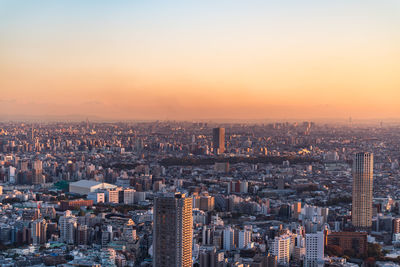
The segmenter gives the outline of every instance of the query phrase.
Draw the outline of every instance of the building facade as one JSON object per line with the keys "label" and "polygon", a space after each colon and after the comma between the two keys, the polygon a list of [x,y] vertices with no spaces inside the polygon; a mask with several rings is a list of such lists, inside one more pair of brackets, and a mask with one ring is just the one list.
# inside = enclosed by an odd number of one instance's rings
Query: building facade
{"label": "building facade", "polygon": [[214,128],[213,131],[213,144],[214,154],[220,154],[225,152],[225,128]]}
{"label": "building facade", "polygon": [[176,193],[175,195],[167,195],[155,198],[154,206],[153,245],[153,267],[167,267],[171,266],[190,267],[192,266],[192,246],[193,232],[192,199],[185,196],[185,194]]}
{"label": "building facade", "polygon": [[366,152],[356,153],[353,163],[353,186],[352,193],[353,191],[352,200],[352,225],[358,229],[365,230],[370,229],[372,225],[372,216],[373,208],[372,210],[373,190],[373,154]]}

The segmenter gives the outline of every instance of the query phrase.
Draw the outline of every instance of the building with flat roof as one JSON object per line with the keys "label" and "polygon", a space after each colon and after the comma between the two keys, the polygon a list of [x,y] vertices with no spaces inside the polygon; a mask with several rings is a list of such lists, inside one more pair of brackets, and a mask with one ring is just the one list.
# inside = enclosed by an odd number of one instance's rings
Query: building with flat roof
{"label": "building with flat roof", "polygon": [[69,192],[72,193],[84,195],[95,191],[99,189],[114,189],[118,187],[116,186],[111,184],[99,182],[91,180],[79,180],[81,181],[74,182],[69,184]]}
{"label": "building with flat roof", "polygon": [[373,154],[366,152],[356,154],[353,162],[353,167],[352,210],[352,223],[357,229],[366,230],[371,228],[372,224],[372,211],[373,189]]}
{"label": "building with flat roof", "polygon": [[192,253],[193,231],[192,198],[185,197],[185,194],[176,193],[175,195],[168,195],[157,197],[155,198],[154,207],[153,245],[153,249],[154,253],[153,266],[162,267],[176,266],[187,267],[192,267]]}
{"label": "building with flat roof", "polygon": [[328,247],[333,245],[339,247],[344,250],[342,251],[348,250],[353,251],[361,256],[363,256],[367,255],[367,235],[369,235],[365,232],[332,232],[328,234],[327,239],[327,243]]}
{"label": "building with flat roof", "polygon": [[213,144],[214,154],[220,154],[225,152],[225,128],[214,128],[213,131]]}

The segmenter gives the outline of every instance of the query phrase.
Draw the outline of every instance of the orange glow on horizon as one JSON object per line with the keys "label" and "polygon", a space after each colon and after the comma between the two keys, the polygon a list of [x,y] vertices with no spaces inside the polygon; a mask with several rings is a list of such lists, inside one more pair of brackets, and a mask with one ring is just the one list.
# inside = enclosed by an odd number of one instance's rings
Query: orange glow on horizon
{"label": "orange glow on horizon", "polygon": [[[301,10],[299,17],[282,17],[272,14],[270,18],[264,18],[262,14],[254,14],[242,22],[227,14],[210,13],[208,20],[203,19],[193,7],[184,6],[189,15],[185,16],[186,25],[171,18],[165,21],[151,21],[151,14],[138,21],[130,21],[130,17],[121,12],[113,17],[118,19],[106,21],[79,18],[75,21],[47,18],[55,20],[54,25],[48,25],[47,20],[43,20],[44,25],[33,25],[31,31],[25,31],[39,14],[20,22],[15,18],[4,19],[11,27],[0,27],[0,83],[1,92],[0,112],[4,118],[20,115],[40,116],[47,115],[61,116],[72,115],[92,116],[107,119],[203,119],[344,118],[350,116],[362,118],[399,118],[400,108],[398,101],[400,97],[400,35],[393,23],[400,23],[397,16],[391,21],[383,15],[368,23],[368,16],[361,22],[350,24],[354,19],[344,12],[364,14],[356,9],[347,11],[337,10],[337,18]],[[282,14],[287,11],[282,6]]]}

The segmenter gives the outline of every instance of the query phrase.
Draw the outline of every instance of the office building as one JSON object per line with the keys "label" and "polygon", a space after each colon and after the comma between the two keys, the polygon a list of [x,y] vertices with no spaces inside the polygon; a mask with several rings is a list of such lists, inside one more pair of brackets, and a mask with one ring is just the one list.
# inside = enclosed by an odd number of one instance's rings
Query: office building
{"label": "office building", "polygon": [[192,267],[192,244],[193,234],[192,199],[185,196],[185,194],[177,193],[174,195],[167,195],[156,197],[154,204],[154,210],[153,214],[154,218],[153,235],[153,266],[158,267],[167,267],[171,266]]}
{"label": "office building", "polygon": [[213,131],[213,144],[214,154],[221,154],[225,152],[225,128],[214,128]]}
{"label": "office building", "polygon": [[356,255],[363,257],[367,255],[367,232],[330,232],[327,237],[327,246],[339,246],[344,251],[354,251]]}

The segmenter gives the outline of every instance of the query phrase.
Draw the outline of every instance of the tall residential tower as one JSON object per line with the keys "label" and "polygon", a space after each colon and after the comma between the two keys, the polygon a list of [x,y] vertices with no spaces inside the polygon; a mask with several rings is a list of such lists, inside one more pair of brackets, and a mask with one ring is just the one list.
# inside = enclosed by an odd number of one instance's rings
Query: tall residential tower
{"label": "tall residential tower", "polygon": [[188,198],[183,194],[177,193],[174,195],[168,195],[155,198],[153,217],[154,215],[153,236],[153,267],[168,267],[172,266],[177,267],[192,267],[192,243],[193,235],[192,198]]}
{"label": "tall residential tower", "polygon": [[372,210],[373,188],[373,154],[366,152],[356,153],[353,163],[353,174],[352,217],[352,223],[355,228],[362,230],[366,230],[372,227]]}

